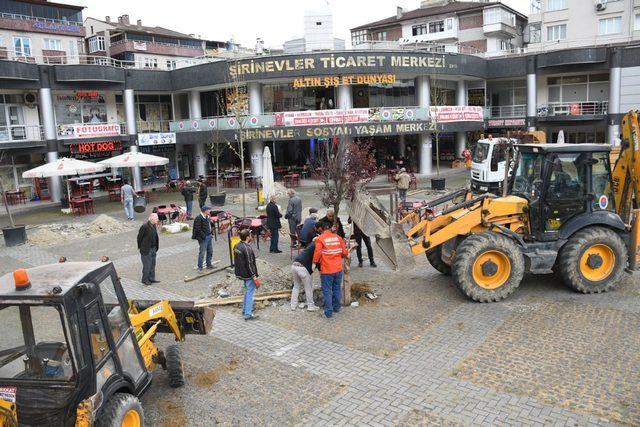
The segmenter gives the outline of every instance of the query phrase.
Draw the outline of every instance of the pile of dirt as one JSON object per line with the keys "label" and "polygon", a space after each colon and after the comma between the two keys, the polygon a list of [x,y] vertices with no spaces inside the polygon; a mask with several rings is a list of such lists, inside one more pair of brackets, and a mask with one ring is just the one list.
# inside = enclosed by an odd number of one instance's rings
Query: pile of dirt
{"label": "pile of dirt", "polygon": [[352,301],[357,301],[361,304],[370,301],[366,296],[367,293],[371,293],[374,291],[369,284],[360,282],[356,282],[351,284],[351,293]]}
{"label": "pile of dirt", "polygon": [[[292,276],[290,271],[281,268],[262,259],[257,258],[256,264],[262,284],[256,292],[257,294],[287,290],[291,289],[293,285]],[[228,273],[223,281],[211,287],[211,298],[217,298],[219,290],[223,289],[231,296],[240,296],[244,294],[243,283],[232,273]]]}
{"label": "pile of dirt", "polygon": [[33,245],[45,246],[64,243],[73,240],[96,237],[107,234],[117,234],[123,232],[130,231],[132,228],[131,224],[117,220],[107,215],[102,214],[89,223],[80,222],[66,223],[65,224],[55,223],[42,225],[29,232],[28,237],[29,243]]}

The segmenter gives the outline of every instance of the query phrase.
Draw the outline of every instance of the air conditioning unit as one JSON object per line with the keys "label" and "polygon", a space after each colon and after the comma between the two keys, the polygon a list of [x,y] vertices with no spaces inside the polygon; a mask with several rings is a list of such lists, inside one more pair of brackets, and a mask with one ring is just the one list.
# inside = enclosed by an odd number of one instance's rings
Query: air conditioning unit
{"label": "air conditioning unit", "polygon": [[597,0],[595,4],[596,11],[602,11],[606,9],[607,0]]}
{"label": "air conditioning unit", "polygon": [[27,107],[31,108],[35,108],[37,105],[37,97],[36,93],[30,92],[26,92],[28,93],[24,93],[23,98],[24,103]]}

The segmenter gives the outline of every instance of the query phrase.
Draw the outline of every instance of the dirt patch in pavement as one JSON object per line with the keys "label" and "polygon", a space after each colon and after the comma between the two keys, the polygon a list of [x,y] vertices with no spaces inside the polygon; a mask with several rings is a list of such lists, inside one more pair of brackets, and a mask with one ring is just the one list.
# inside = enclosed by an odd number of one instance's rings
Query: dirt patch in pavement
{"label": "dirt patch in pavement", "polygon": [[[281,268],[260,258],[256,258],[256,264],[260,279],[262,283],[261,287],[257,290],[256,294],[280,291],[291,289],[293,285],[292,276],[290,270]],[[228,273],[224,279],[219,283],[212,286],[211,291],[211,297],[218,298],[220,290],[224,290],[231,296],[239,296],[244,294],[244,286],[241,280],[237,279],[233,273]]]}
{"label": "dirt patch in pavement", "polygon": [[28,242],[33,245],[44,246],[55,245],[75,240],[115,234],[132,230],[131,224],[117,220],[105,214],[101,214],[92,221],[88,223],[83,222],[63,223],[56,223],[41,225],[29,232],[28,238]]}
{"label": "dirt patch in pavement", "polygon": [[185,413],[184,408],[182,404],[174,400],[163,400],[158,403],[159,408],[163,414],[163,420],[157,425],[160,427],[164,427],[183,426],[188,425],[188,419]]}
{"label": "dirt patch in pavement", "polygon": [[190,380],[196,387],[203,388],[209,388],[218,382],[223,374],[233,372],[238,366],[239,362],[234,358],[227,363],[222,366],[209,370],[197,373],[190,376]]}

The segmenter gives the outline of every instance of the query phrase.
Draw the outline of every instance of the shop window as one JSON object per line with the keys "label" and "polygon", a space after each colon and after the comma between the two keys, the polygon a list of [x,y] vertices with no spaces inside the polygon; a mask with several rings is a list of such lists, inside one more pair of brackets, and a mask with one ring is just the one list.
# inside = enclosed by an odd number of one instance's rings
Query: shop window
{"label": "shop window", "polygon": [[54,109],[57,123],[60,124],[91,123],[107,123],[107,108],[103,95],[97,94],[97,96],[90,96],[68,95],[60,94],[55,97]]}

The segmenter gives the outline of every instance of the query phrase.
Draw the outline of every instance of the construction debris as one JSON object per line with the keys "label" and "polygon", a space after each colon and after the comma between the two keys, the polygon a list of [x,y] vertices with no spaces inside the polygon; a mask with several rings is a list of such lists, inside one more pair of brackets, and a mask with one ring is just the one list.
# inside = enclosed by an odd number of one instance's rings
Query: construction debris
{"label": "construction debris", "polygon": [[128,223],[117,220],[105,214],[101,214],[89,223],[81,222],[44,224],[39,226],[29,233],[28,240],[30,244],[42,246],[55,245],[64,243],[75,240],[95,237],[110,234],[115,234],[130,231],[133,227]]}
{"label": "construction debris", "polygon": [[[207,299],[200,300],[195,303],[195,307],[216,306],[239,304],[243,303],[244,296],[234,296],[234,297]],[[291,291],[280,291],[278,292],[274,292],[268,293],[258,294],[254,297],[254,301],[267,301],[277,299],[287,299],[291,297]]]}
{"label": "construction debris", "polygon": [[[262,259],[258,258],[256,261],[259,277],[262,283],[261,287],[256,290],[256,296],[265,293],[282,291],[286,290],[290,292],[293,285],[292,276],[290,272],[281,268]],[[212,286],[210,296],[217,296],[220,290],[226,291],[231,297],[244,295],[244,285],[242,281],[236,278],[232,271],[226,275],[222,282]]]}

